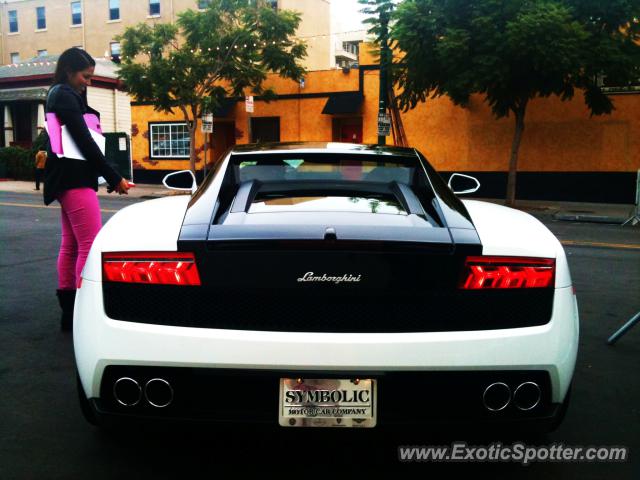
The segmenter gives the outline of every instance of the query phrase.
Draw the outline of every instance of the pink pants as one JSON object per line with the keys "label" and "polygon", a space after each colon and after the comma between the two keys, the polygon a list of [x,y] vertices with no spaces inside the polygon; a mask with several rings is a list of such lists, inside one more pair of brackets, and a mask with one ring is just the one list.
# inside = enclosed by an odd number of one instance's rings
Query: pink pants
{"label": "pink pants", "polygon": [[78,288],[82,270],[86,261],[89,251],[95,238],[102,226],[100,208],[96,190],[86,187],[65,190],[58,195],[57,199],[61,205],[61,215],[62,237],[57,264],[59,289],[74,289]]}

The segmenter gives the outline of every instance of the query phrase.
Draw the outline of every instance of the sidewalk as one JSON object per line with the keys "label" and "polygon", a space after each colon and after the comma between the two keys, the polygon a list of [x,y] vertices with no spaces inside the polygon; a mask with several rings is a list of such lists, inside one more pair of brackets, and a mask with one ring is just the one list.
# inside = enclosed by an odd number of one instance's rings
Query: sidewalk
{"label": "sidewalk", "polygon": [[[98,195],[101,197],[118,198],[139,198],[143,199],[152,198],[158,198],[171,195],[180,195],[188,192],[173,191],[166,188],[162,185],[150,184],[140,184],[136,183],[136,186],[131,188],[126,195],[120,195],[114,192],[108,193],[105,185],[99,186]],[[42,183],[40,192],[35,190],[35,183],[30,181],[0,180],[0,192],[27,193],[37,195],[42,195]]]}
{"label": "sidewalk", "polygon": [[[536,216],[554,220],[587,222],[621,224],[633,215],[634,205],[630,204],[608,204],[573,202],[535,201],[525,200],[518,200],[515,207]],[[163,185],[149,184],[137,184],[129,190],[128,197],[144,199],[158,198],[171,195],[183,195],[185,192],[167,190]],[[42,191],[34,191],[34,182],[7,180],[2,180],[0,184],[0,192],[10,192],[42,195]],[[97,194],[102,197],[106,196],[110,198],[127,198],[127,196],[114,193],[108,194],[105,186],[100,186]],[[504,200],[496,199],[479,199],[480,200],[504,205]]]}
{"label": "sidewalk", "polygon": [[[621,224],[634,215],[634,209],[636,207],[632,204],[616,204],[594,203],[575,202],[518,200],[516,203],[516,208],[527,212],[535,216],[564,221],[571,221],[601,223]],[[477,199],[503,205],[506,201],[498,199]]]}

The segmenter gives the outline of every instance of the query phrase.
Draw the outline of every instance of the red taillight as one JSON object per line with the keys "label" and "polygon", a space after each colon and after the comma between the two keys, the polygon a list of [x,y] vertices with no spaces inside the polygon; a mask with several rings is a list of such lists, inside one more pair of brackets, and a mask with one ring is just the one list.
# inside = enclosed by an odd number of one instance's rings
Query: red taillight
{"label": "red taillight", "polygon": [[469,256],[466,260],[459,287],[463,289],[498,289],[521,288],[550,288],[554,286],[555,270],[555,260],[547,258],[505,257],[481,256]]}
{"label": "red taillight", "polygon": [[189,252],[111,252],[102,254],[103,281],[152,284],[175,285],[200,285],[200,279],[195,259],[194,254]]}

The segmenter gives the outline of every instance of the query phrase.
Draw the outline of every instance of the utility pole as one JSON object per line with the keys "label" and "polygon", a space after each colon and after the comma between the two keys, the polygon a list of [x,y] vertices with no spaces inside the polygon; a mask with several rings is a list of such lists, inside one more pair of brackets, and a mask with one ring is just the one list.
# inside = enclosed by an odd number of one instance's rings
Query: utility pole
{"label": "utility pole", "polygon": [[[380,62],[379,85],[379,117],[386,115],[387,111],[388,97],[388,66],[389,58],[388,35],[389,13],[383,10],[380,14]],[[378,145],[386,145],[386,136],[382,135],[378,135]]]}

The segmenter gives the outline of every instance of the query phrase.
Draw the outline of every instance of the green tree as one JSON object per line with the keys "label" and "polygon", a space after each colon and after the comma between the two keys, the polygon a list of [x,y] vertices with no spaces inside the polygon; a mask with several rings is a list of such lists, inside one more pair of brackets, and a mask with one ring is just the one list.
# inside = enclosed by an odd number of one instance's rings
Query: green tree
{"label": "green tree", "polygon": [[367,18],[363,21],[368,27],[367,32],[373,39],[375,45],[379,47],[386,34],[383,30],[381,19],[391,20],[391,17],[398,0],[358,0],[358,4],[362,5],[360,12],[367,15]]}
{"label": "green tree", "polygon": [[466,106],[472,94],[483,94],[497,119],[513,114],[515,125],[510,156],[507,189],[507,203],[512,206],[515,202],[518,153],[524,129],[527,104],[534,98],[555,95],[564,101],[572,98],[576,90],[582,91],[591,115],[610,114],[614,108],[612,101],[598,86],[598,77],[603,74],[622,86],[640,78],[640,39],[639,34],[640,0],[472,0],[406,0],[397,8],[391,36],[403,55],[394,63],[394,81],[401,91],[398,97],[399,106],[405,111],[430,98],[446,95],[457,105]]}
{"label": "green tree", "polygon": [[299,80],[305,71],[298,61],[306,56],[306,45],[294,37],[300,21],[300,14],[287,10],[274,10],[265,0],[211,0],[204,11],[188,10],[179,14],[176,24],[159,23],[152,26],[141,24],[126,29],[120,37],[122,57],[119,74],[129,92],[139,101],[153,102],[155,110],[171,113],[178,108],[188,125],[191,140],[190,167],[194,173],[196,160],[195,137],[199,118],[203,113],[212,112],[229,96],[242,96],[247,89],[268,99],[275,98],[275,92],[262,86],[268,72],[274,72],[283,77]]}

